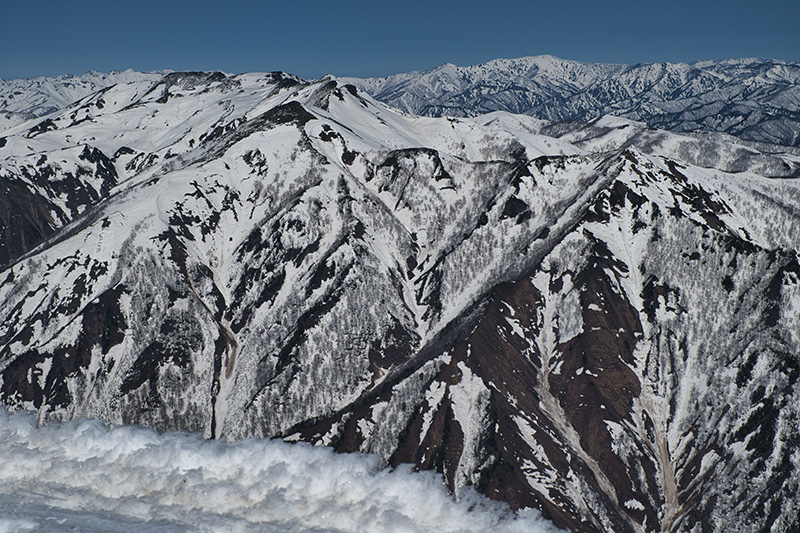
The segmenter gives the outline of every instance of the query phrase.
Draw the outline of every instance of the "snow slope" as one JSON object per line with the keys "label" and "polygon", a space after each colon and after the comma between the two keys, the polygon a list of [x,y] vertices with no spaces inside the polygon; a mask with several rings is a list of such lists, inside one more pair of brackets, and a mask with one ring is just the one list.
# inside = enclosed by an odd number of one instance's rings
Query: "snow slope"
{"label": "snow slope", "polygon": [[98,90],[112,85],[146,80],[153,81],[160,79],[167,72],[142,73],[130,70],[107,73],[90,72],[77,76],[68,74],[55,77],[42,77],[27,79],[0,80],[0,132],[25,121],[35,119],[66,108],[74,102]]}

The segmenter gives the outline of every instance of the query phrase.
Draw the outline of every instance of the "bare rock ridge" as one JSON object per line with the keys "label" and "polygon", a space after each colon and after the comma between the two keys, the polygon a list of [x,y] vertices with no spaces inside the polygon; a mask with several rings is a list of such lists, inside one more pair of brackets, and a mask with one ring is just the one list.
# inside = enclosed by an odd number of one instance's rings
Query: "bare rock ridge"
{"label": "bare rock ridge", "polygon": [[[409,463],[439,472],[456,495],[468,485],[517,508],[536,507],[560,526],[577,531],[790,531],[800,528],[800,322],[800,158],[791,150],[745,143],[731,137],[671,133],[618,117],[554,124],[501,111],[470,118],[423,118],[392,109],[347,82],[329,77],[311,83],[279,72],[263,74],[180,73],[117,81],[57,112],[3,130],[0,154],[0,400],[9,407],[38,410],[42,419],[98,418],[117,423],[202,432],[208,438],[274,437],[378,454],[387,466]],[[587,68],[574,83],[597,76]]]}

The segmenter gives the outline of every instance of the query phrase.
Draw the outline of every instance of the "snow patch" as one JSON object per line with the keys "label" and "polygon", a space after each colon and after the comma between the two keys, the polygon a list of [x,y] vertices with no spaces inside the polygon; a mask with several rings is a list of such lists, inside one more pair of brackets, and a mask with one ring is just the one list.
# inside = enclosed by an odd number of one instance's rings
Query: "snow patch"
{"label": "snow patch", "polygon": [[624,505],[629,509],[634,510],[644,511],[646,509],[645,508],[642,503],[637,500],[633,499],[630,499],[626,501]]}

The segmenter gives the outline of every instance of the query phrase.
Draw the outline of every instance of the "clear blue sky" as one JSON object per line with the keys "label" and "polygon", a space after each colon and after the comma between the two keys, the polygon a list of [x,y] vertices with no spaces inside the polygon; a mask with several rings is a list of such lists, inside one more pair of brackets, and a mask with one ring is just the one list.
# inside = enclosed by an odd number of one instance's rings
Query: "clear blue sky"
{"label": "clear blue sky", "polygon": [[311,79],[325,74],[373,76],[430,68],[449,62],[468,66],[496,58],[546,54],[579,61],[625,63],[714,59],[761,56],[800,62],[800,0],[720,1],[715,0],[609,1],[435,0],[398,2],[330,0],[239,1],[185,0],[98,1],[94,0],[0,0],[0,79],[127,69],[219,70],[233,72],[283,70]]}

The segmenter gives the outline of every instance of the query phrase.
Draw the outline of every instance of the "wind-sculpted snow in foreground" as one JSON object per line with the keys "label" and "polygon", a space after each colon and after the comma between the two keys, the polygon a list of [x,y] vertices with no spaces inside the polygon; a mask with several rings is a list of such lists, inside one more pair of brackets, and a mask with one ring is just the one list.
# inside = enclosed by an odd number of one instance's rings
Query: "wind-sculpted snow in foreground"
{"label": "wind-sculpted snow in foreground", "polygon": [[376,456],[334,454],[330,449],[268,440],[245,440],[234,444],[204,440],[195,434],[173,433],[159,435],[148,429],[129,427],[108,427],[100,422],[83,420],[37,427],[33,414],[0,412],[0,532],[53,531],[194,531],[556,531],[533,510],[515,516],[507,508],[466,490],[457,503],[446,491],[440,480],[431,473],[413,473],[404,468],[393,471],[380,470]]}

